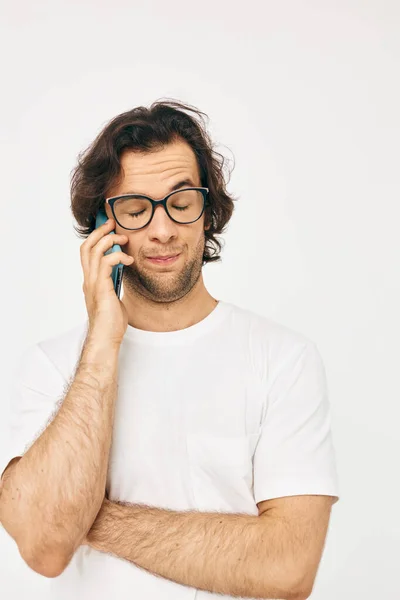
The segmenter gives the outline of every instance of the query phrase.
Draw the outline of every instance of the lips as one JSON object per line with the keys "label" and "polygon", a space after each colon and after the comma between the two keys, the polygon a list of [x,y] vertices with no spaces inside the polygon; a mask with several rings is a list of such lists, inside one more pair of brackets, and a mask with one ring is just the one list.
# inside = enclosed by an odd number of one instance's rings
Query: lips
{"label": "lips", "polygon": [[180,253],[179,252],[175,254],[157,254],[154,256],[146,256],[146,258],[152,258],[160,260],[167,260],[167,258],[175,258],[176,255],[177,257]]}
{"label": "lips", "polygon": [[171,255],[165,255],[149,256],[146,258],[155,259],[163,260],[171,258],[178,256],[178,254],[175,254]]}
{"label": "lips", "polygon": [[180,256],[180,254],[176,254],[178,255],[169,255],[169,257],[163,257],[157,256],[159,257],[147,257],[147,261],[152,264],[155,265],[166,267],[173,264],[177,261]]}

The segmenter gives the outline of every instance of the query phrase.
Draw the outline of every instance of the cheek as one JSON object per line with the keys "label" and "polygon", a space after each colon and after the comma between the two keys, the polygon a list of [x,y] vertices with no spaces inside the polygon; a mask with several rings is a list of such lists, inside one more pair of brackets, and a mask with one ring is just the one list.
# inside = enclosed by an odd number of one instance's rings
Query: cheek
{"label": "cheek", "polygon": [[141,239],[143,236],[136,235],[130,234],[121,230],[120,234],[127,235],[128,241],[120,248],[125,252],[134,258],[134,259],[139,257],[144,254],[142,248],[146,247],[145,240]]}
{"label": "cheek", "polygon": [[199,244],[205,237],[205,231],[204,224],[204,220],[202,219],[196,228],[194,236],[196,240],[196,243]]}
{"label": "cheek", "polygon": [[193,231],[182,239],[180,244],[189,255],[193,255],[197,253],[204,242],[204,232],[200,229],[196,229],[196,231]]}
{"label": "cheek", "polygon": [[205,232],[203,228],[201,227],[196,227],[196,230],[193,231],[191,236],[190,239],[190,246],[193,248],[200,246],[203,242],[205,238]]}

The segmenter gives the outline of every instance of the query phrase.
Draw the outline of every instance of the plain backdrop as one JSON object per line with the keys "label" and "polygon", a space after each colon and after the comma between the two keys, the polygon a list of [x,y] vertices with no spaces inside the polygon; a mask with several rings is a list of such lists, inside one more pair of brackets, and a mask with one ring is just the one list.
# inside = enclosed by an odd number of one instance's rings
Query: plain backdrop
{"label": "plain backdrop", "polygon": [[[35,2],[1,1],[0,35],[1,65],[1,314],[2,318],[0,432],[1,448],[7,443],[10,386],[20,354],[30,344],[65,331],[86,318],[79,250],[82,240],[74,233],[69,194],[70,174],[78,156],[113,116],[139,105],[150,105],[155,99],[170,98],[192,104],[209,115],[208,131],[231,172],[227,190],[240,197],[225,235],[221,263],[203,267],[204,282],[212,295],[269,317],[310,337],[319,347],[327,372],[341,496],[333,510],[325,548],[311,599],[316,600],[399,598],[398,569],[400,554],[399,479],[400,356],[399,211],[400,65],[400,4],[395,0],[314,0],[229,2],[172,0],[166,2],[39,0]],[[0,527],[0,587],[3,600],[46,598],[47,579],[35,573],[22,561],[14,540]]]}

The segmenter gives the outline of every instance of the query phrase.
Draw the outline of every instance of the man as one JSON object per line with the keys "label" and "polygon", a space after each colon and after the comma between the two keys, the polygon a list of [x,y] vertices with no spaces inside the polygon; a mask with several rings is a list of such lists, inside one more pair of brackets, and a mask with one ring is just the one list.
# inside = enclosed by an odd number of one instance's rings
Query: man
{"label": "man", "polygon": [[[17,376],[13,401],[13,429],[7,455],[0,466],[5,471],[0,505],[0,521],[16,542],[23,559],[35,571],[49,578],[53,598],[202,599],[210,596],[300,599],[310,596],[324,545],[332,505],[339,497],[324,366],[316,345],[303,335],[273,321],[214,297],[204,288],[202,265],[218,259],[218,239],[233,211],[233,198],[227,194],[218,157],[200,123],[186,112],[193,109],[179,103],[156,102],[148,109],[140,107],[114,118],[100,134],[77,167],[72,182],[72,210],[84,238],[81,254],[88,321],[65,333],[33,345],[24,355]],[[124,265],[124,295],[120,302],[112,286],[111,268],[119,263]],[[102,207],[111,221],[94,230],[95,215]],[[116,243],[123,251],[104,254]]]}

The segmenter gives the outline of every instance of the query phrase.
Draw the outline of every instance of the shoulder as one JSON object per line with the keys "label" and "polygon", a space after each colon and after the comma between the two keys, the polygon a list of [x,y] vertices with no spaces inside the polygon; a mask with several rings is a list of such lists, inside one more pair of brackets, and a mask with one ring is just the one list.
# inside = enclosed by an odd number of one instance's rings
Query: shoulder
{"label": "shoulder", "polygon": [[19,356],[17,360],[17,369],[19,372],[34,371],[47,374],[53,372],[56,377],[65,381],[68,381],[73,373],[80,357],[87,330],[87,321],[82,321],[71,328],[62,330],[54,335],[43,339],[38,340],[24,349]]}
{"label": "shoulder", "polygon": [[268,316],[258,313],[251,309],[242,307],[232,303],[227,303],[230,308],[230,319],[229,326],[231,331],[240,336],[241,344],[245,343],[255,362],[264,371],[266,375],[278,370],[294,357],[302,355],[307,350],[318,353],[315,342],[307,335]]}
{"label": "shoulder", "polygon": [[313,340],[303,333],[271,318],[269,316],[258,313],[248,308],[244,308],[232,303],[225,303],[229,305],[231,312],[231,320],[236,327],[246,331],[254,343],[262,344],[268,347],[270,352],[274,355],[285,353],[293,348],[300,348],[310,344],[314,344]]}

